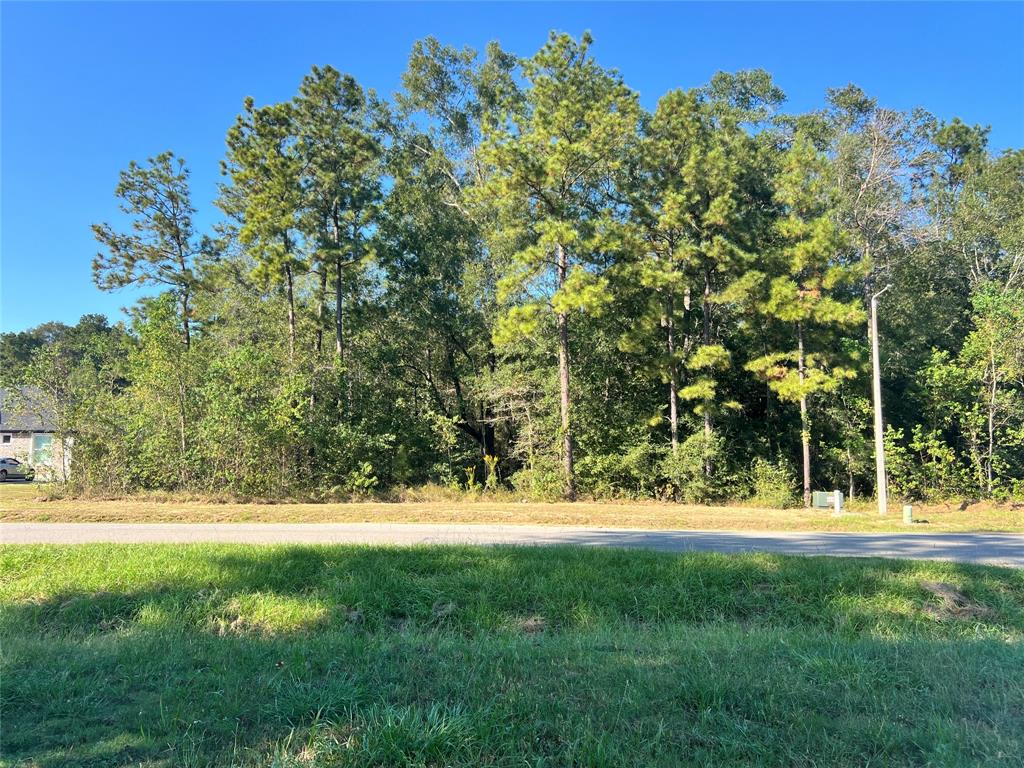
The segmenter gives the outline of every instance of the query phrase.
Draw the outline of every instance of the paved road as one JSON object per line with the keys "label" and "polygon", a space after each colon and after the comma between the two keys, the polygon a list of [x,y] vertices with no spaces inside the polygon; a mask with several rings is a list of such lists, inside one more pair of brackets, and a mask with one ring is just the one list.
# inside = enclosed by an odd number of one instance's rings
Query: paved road
{"label": "paved road", "polygon": [[544,526],[365,523],[283,524],[271,523],[237,524],[93,523],[0,523],[0,543],[35,543],[72,544],[95,542],[155,543],[229,542],[266,544],[289,543],[343,543],[413,545],[417,544],[542,545],[570,544],[588,546],[635,547],[666,551],[768,552],[805,555],[860,556],[948,560],[1024,567],[1024,534],[870,534],[609,529]]}

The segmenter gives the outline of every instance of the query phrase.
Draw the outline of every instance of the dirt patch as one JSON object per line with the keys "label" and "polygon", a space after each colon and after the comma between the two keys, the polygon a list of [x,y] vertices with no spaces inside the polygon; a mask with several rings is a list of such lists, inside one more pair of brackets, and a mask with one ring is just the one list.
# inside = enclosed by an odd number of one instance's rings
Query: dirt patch
{"label": "dirt patch", "polygon": [[259,625],[236,613],[230,613],[226,615],[214,617],[210,619],[210,629],[216,636],[243,635],[261,632],[263,628]]}
{"label": "dirt patch", "polygon": [[544,631],[546,627],[546,620],[540,616],[532,616],[521,621],[519,625],[520,629],[525,633],[530,634],[536,634]]}
{"label": "dirt patch", "polygon": [[940,582],[923,582],[922,587],[934,597],[936,602],[924,605],[923,610],[937,620],[979,618],[991,614],[991,609],[971,600],[963,593],[951,584]]}

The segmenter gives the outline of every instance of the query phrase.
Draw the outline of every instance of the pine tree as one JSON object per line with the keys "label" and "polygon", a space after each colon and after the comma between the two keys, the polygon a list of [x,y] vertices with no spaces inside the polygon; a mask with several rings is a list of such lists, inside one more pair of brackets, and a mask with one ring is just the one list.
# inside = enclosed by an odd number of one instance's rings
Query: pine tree
{"label": "pine tree", "polygon": [[317,351],[322,347],[322,321],[328,275],[333,271],[335,304],[335,355],[343,367],[345,362],[344,297],[347,271],[359,265],[367,255],[367,232],[374,220],[381,195],[383,146],[375,114],[379,108],[353,78],[328,67],[315,67],[303,80],[294,103],[295,130],[297,135],[296,155],[302,162],[303,231],[312,248],[314,267],[319,273]]}
{"label": "pine tree", "polygon": [[587,34],[578,42],[563,34],[553,34],[546,45],[522,66],[526,85],[523,104],[503,121],[485,127],[481,158],[489,173],[475,199],[497,209],[497,229],[491,245],[512,250],[512,272],[501,282],[500,293],[511,305],[495,335],[498,342],[533,331],[547,311],[554,315],[557,337],[560,421],[566,498],[575,499],[574,434],[572,419],[570,318],[573,311],[597,311],[611,299],[603,270],[608,262],[602,239],[613,219],[607,192],[613,175],[621,167],[635,135],[639,114],[637,99],[617,74],[600,68],[589,53],[591,38]]}
{"label": "pine tree", "polygon": [[288,314],[288,347],[290,359],[294,360],[296,340],[296,277],[306,266],[300,252],[302,197],[301,173],[302,159],[297,150],[294,107],[289,102],[257,108],[250,96],[244,103],[244,110],[227,134],[228,156],[222,163],[222,173],[230,178],[231,185],[222,191],[218,204],[238,222],[237,238],[256,260],[255,278],[284,288]]}
{"label": "pine tree", "polygon": [[183,159],[175,157],[172,152],[164,152],[142,164],[132,161],[122,173],[114,194],[121,200],[121,210],[132,218],[130,234],[119,233],[106,223],[92,226],[96,240],[106,247],[107,253],[98,253],[93,262],[93,280],[101,290],[113,290],[134,284],[152,284],[170,288],[177,300],[184,344],[189,348],[191,341],[191,304],[197,290],[201,288],[201,265],[205,261],[202,241],[197,240],[192,219],[194,213],[189,186],[189,171]]}
{"label": "pine tree", "polygon": [[803,495],[805,506],[810,506],[811,476],[809,397],[817,393],[834,391],[842,381],[855,377],[856,370],[835,348],[832,332],[855,327],[865,319],[858,298],[845,291],[857,275],[857,269],[843,262],[844,239],[835,221],[834,200],[827,176],[827,159],[806,136],[798,134],[784,157],[782,170],[777,180],[776,197],[784,212],[777,225],[780,247],[778,254],[780,274],[771,278],[760,308],[764,314],[790,328],[795,348],[772,352],[748,363],[747,369],[765,379],[781,399],[799,404],[801,429]]}

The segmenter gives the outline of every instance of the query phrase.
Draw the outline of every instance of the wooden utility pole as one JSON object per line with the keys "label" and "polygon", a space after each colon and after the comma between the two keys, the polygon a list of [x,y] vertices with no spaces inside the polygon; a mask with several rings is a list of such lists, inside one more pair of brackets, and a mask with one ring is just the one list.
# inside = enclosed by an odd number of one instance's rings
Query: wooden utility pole
{"label": "wooden utility pole", "polygon": [[880,376],[880,366],[879,343],[877,315],[877,299],[892,287],[888,285],[880,291],[872,295],[870,301],[870,309],[872,365],[872,386],[874,413],[874,432],[876,471],[876,492],[879,514],[886,515],[888,503],[887,480],[884,451],[884,431]]}

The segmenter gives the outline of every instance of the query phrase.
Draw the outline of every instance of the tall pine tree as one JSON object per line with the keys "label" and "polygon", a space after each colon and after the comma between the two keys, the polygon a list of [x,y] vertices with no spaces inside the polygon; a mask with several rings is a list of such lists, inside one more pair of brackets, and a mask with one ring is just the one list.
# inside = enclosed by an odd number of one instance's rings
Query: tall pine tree
{"label": "tall pine tree", "polygon": [[811,426],[809,398],[816,393],[834,391],[843,380],[855,377],[856,371],[837,349],[835,332],[855,327],[865,319],[859,300],[849,289],[858,272],[842,260],[844,245],[842,234],[835,220],[834,200],[827,173],[827,159],[806,136],[798,134],[784,158],[775,195],[784,212],[776,226],[780,245],[778,271],[768,284],[760,310],[790,330],[789,337],[795,347],[774,351],[748,363],[747,368],[765,379],[782,400],[799,403],[801,429],[803,497],[805,506],[809,506],[811,497]]}
{"label": "tall pine tree", "polygon": [[566,499],[576,498],[572,412],[570,316],[576,311],[594,311],[609,300],[607,283],[602,273],[608,262],[601,236],[613,218],[608,193],[613,176],[624,163],[627,150],[635,138],[639,114],[636,95],[625,86],[618,74],[601,68],[588,52],[592,41],[586,33],[579,42],[564,34],[553,34],[545,46],[522,65],[526,85],[522,107],[508,114],[506,119],[485,127],[481,156],[489,175],[478,191],[477,199],[498,209],[499,246],[511,246],[513,266],[501,285],[501,292],[511,306],[495,336],[499,340],[535,330],[545,312],[554,316],[557,338],[560,422]]}

